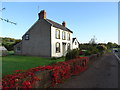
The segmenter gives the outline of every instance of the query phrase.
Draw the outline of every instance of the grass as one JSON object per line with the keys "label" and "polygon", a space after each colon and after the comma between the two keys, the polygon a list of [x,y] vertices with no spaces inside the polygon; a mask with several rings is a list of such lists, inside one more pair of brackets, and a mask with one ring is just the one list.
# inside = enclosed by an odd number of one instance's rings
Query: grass
{"label": "grass", "polygon": [[52,63],[64,61],[64,58],[60,58],[56,60],[55,60],[48,58],[37,57],[31,56],[21,56],[13,55],[10,55],[2,57],[2,72],[3,76],[8,74],[12,74],[14,72],[12,71],[19,70],[25,70],[39,66],[48,65],[52,64]]}

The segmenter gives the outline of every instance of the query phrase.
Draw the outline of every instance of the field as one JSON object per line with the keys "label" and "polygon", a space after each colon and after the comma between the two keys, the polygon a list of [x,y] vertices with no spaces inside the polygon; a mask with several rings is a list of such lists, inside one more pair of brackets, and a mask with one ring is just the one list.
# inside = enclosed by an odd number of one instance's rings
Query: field
{"label": "field", "polygon": [[56,62],[64,61],[64,58],[60,58],[56,60],[55,59],[45,58],[30,56],[19,56],[13,55],[10,55],[2,57],[2,74],[3,76],[8,74],[12,74],[15,70],[25,70],[39,66],[44,65],[49,65]]}

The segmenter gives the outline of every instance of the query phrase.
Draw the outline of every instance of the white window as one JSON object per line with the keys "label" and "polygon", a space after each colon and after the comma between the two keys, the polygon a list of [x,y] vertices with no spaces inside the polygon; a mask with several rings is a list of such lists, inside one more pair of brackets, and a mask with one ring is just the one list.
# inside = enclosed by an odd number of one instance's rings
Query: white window
{"label": "white window", "polygon": [[66,34],[64,30],[62,33],[62,39],[65,40],[66,40]]}
{"label": "white window", "polygon": [[68,33],[67,36],[67,40],[70,40],[70,33]]}
{"label": "white window", "polygon": [[75,45],[77,45],[77,42],[75,42]]}
{"label": "white window", "polygon": [[26,34],[25,36],[25,40],[29,40],[29,34]]}
{"label": "white window", "polygon": [[68,47],[67,45],[68,50],[70,50],[70,43],[68,43]]}
{"label": "white window", "polygon": [[60,51],[60,43],[57,42],[56,45],[56,53],[59,53]]}
{"label": "white window", "polygon": [[56,29],[56,36],[55,34],[56,38],[56,39],[60,39],[60,30]]}

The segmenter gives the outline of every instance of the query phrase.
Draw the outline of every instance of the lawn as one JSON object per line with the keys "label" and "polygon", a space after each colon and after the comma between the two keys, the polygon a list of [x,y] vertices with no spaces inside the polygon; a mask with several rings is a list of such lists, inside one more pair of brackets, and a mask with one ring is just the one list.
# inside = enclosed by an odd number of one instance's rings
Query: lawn
{"label": "lawn", "polygon": [[64,61],[64,58],[60,58],[56,60],[48,58],[37,57],[31,56],[21,56],[13,55],[10,55],[2,57],[2,72],[3,76],[8,74],[12,74],[14,72],[12,71],[19,70],[25,70],[39,66],[44,65],[49,65],[56,62]]}

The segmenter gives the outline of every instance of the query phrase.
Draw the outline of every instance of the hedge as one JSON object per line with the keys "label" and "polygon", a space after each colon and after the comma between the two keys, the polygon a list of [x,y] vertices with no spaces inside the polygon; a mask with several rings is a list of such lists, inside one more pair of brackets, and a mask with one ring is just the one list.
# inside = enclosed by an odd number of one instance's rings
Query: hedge
{"label": "hedge", "polygon": [[68,61],[55,63],[55,64],[44,66],[39,66],[35,68],[31,68],[31,69],[25,71],[21,70],[16,70],[14,74],[4,76],[2,80],[2,85],[0,87],[4,89],[8,89],[13,88],[17,89],[22,88],[28,89],[31,88],[44,88],[53,87],[59,83],[62,83],[63,81],[64,80],[71,77],[72,75],[76,75],[80,73],[81,72],[82,72],[87,69],[88,57],[75,57],[77,58]]}

